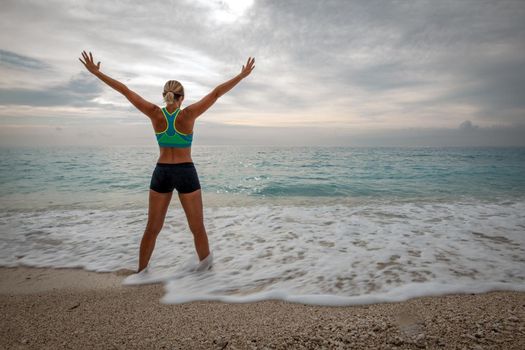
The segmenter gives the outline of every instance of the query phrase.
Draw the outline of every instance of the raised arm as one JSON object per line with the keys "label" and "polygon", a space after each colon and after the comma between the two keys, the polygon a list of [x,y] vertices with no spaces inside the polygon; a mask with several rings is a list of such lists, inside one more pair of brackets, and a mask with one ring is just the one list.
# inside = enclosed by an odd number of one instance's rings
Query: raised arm
{"label": "raised arm", "polygon": [[89,52],[89,57],[84,50],[82,53],[82,55],[85,61],[79,58],[80,62],[82,62],[86,68],[86,69],[108,85],[125,96],[135,107],[150,118],[152,118],[157,112],[158,106],[155,105],[144,99],[126,86],[122,83],[106,75],[100,71],[100,61],[95,65],[91,52]]}
{"label": "raised arm", "polygon": [[255,59],[250,57],[245,65],[243,65],[241,71],[238,75],[213,89],[209,94],[204,97],[199,101],[191,105],[184,109],[186,118],[186,116],[191,119],[195,119],[203,113],[213,105],[217,100],[220,97],[229,91],[235,86],[243,79],[248,76],[255,67],[254,65]]}

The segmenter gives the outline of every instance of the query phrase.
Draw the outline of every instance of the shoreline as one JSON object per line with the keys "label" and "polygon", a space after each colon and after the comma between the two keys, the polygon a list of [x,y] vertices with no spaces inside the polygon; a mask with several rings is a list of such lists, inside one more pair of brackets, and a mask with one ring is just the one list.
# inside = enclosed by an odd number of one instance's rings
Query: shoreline
{"label": "shoreline", "polygon": [[446,349],[450,348],[481,349],[525,349],[525,293],[505,291],[476,294],[456,294],[415,298],[402,302],[347,306],[317,306],[272,300],[241,304],[234,304],[206,301],[174,305],[163,304],[158,301],[164,294],[163,285],[121,286],[121,280],[133,271],[128,270],[106,273],[100,273],[68,268],[0,267],[0,300],[4,318],[0,330],[1,337],[0,348],[15,349],[69,348],[74,349],[256,349],[316,348],[389,349]]}

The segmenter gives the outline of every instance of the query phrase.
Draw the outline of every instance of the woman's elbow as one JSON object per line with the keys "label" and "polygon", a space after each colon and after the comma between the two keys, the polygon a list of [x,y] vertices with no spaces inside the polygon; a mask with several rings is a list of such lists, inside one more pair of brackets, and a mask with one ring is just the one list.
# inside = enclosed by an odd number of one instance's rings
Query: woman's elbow
{"label": "woman's elbow", "polygon": [[124,95],[125,97],[129,96],[132,92],[126,85],[122,84],[119,87],[118,85],[117,91]]}
{"label": "woman's elbow", "polygon": [[216,100],[222,96],[225,93],[220,91],[222,90],[218,87],[216,87],[212,92],[211,94],[214,99],[215,100]]}

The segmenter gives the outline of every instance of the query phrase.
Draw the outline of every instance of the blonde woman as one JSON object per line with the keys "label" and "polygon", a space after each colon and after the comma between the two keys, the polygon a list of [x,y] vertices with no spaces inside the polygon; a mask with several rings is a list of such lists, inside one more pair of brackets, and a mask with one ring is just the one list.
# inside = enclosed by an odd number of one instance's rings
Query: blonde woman
{"label": "blonde woman", "polygon": [[163,95],[166,106],[161,108],[143,98],[120,82],[106,75],[100,71],[100,61],[96,65],[91,52],[87,54],[84,50],[82,56],[84,60],[79,59],[87,70],[111,87],[122,94],[140,111],[150,119],[160,148],[160,154],[150,182],[148,220],[140,246],[138,272],[145,270],[148,265],[155,245],[156,239],[162,228],[173,191],[177,190],[180,201],[186,216],[189,227],[193,235],[196,251],[202,266],[210,267],[213,256],[210,251],[207,235],[203,220],[203,210],[200,181],[191,157],[191,147],[196,119],[215,103],[219,97],[225,94],[251,73],[254,68],[255,59],[250,57],[237,76],[218,86],[199,101],[183,109],[181,107],[185,95],[183,86],[177,80],[169,80],[164,87]]}

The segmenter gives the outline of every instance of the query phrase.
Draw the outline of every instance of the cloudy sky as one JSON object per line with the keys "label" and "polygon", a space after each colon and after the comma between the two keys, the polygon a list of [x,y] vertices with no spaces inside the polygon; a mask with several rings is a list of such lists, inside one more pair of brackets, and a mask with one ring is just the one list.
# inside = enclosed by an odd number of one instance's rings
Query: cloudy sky
{"label": "cloudy sky", "polygon": [[162,105],[162,86],[169,79],[179,80],[186,89],[185,106],[197,101],[217,85],[235,76],[250,55],[256,57],[256,68],[249,76],[197,120],[194,144],[298,144],[371,146],[508,145],[525,145],[525,2],[500,0],[406,1],[246,1],[186,0],[172,1],[41,1],[3,0],[0,4],[0,145],[37,144],[128,144],[155,145],[155,139],[149,119],[131,106],[127,100],[86,71],[78,59],[82,50],[91,51],[103,72],[120,81],[153,103]]}

